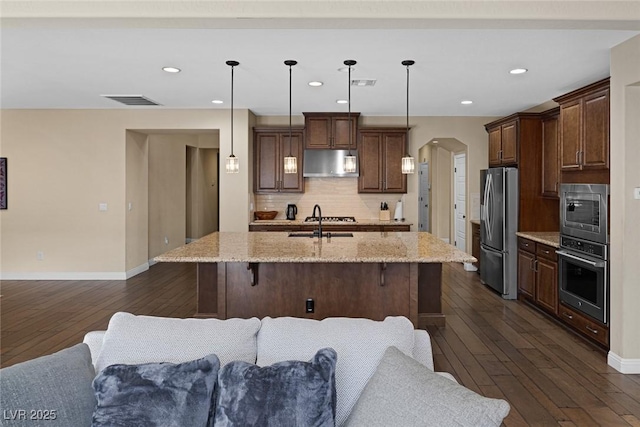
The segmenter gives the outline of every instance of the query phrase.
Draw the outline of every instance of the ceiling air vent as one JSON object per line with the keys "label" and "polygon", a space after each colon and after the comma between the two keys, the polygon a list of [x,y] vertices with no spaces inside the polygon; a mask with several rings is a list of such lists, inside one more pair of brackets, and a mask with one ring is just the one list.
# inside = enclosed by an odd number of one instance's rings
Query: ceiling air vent
{"label": "ceiling air vent", "polygon": [[352,79],[351,81],[351,85],[354,86],[364,87],[365,86],[374,86],[377,80],[375,79]]}
{"label": "ceiling air vent", "polygon": [[140,95],[101,95],[104,97],[108,98],[126,105],[133,106],[155,106],[162,105],[144,96]]}

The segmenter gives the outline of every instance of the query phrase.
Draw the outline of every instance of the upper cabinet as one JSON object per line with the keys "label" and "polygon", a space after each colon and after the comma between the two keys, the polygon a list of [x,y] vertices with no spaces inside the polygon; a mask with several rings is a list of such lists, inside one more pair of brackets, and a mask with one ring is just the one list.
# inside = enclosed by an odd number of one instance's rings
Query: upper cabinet
{"label": "upper cabinet", "polygon": [[558,193],[560,178],[560,164],[559,157],[560,153],[559,136],[559,107],[542,113],[542,196],[558,198]]}
{"label": "upper cabinet", "polygon": [[560,164],[563,171],[592,169],[597,170],[607,170],[609,166],[609,109],[610,99],[609,78],[607,78],[557,98],[553,99],[560,104]]}
{"label": "upper cabinet", "polygon": [[[357,150],[357,124],[360,113],[351,112],[351,124],[349,121],[348,113],[303,113],[305,120],[305,149],[342,149],[346,150],[350,148],[353,150]],[[351,145],[349,148],[349,132],[351,132]]]}
{"label": "upper cabinet", "polygon": [[[254,162],[255,166],[254,173],[254,193],[261,193],[288,192],[295,193],[304,192],[303,167],[303,127],[292,127],[291,142],[289,138],[289,127],[286,128],[254,128]],[[297,174],[284,174],[284,157],[290,154],[297,158]]]}
{"label": "upper cabinet", "polygon": [[518,162],[518,125],[517,120],[512,120],[505,123],[501,123],[495,124],[495,122],[486,126],[487,131],[489,134],[489,166],[515,166]]}
{"label": "upper cabinet", "polygon": [[365,128],[360,130],[359,154],[360,170],[358,181],[358,193],[407,193],[407,176],[401,173],[401,161],[406,149],[406,128]]}

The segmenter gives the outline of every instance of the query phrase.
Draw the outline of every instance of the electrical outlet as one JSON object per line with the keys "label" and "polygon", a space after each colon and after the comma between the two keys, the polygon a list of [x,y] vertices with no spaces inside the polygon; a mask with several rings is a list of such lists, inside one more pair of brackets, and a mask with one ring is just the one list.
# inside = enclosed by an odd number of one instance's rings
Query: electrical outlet
{"label": "electrical outlet", "polygon": [[168,245],[169,243],[169,239],[166,235],[164,238],[165,245]]}
{"label": "electrical outlet", "polygon": [[133,207],[133,206],[132,202],[129,202],[128,205],[128,210],[131,211],[132,211]]}
{"label": "electrical outlet", "polygon": [[305,312],[308,313],[314,313],[315,307],[315,303],[313,299],[307,299],[305,305]]}
{"label": "electrical outlet", "polygon": [[108,206],[107,203],[99,203],[99,211],[106,211],[108,210]]}
{"label": "electrical outlet", "polygon": [[37,256],[37,260],[39,261],[43,261],[44,259],[44,253],[42,251],[38,251],[36,255]]}
{"label": "electrical outlet", "polygon": [[635,189],[634,187],[634,199],[640,199],[640,187],[636,187]]}

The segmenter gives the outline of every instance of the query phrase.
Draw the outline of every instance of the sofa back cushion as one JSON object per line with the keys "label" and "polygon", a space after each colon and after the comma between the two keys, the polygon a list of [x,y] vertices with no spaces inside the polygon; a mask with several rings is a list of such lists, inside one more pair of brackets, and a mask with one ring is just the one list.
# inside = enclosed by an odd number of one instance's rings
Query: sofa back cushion
{"label": "sofa back cushion", "polygon": [[75,426],[90,426],[92,415],[96,403],[91,384],[95,375],[91,361],[90,351],[86,344],[78,344],[53,354],[14,365],[0,370],[0,406],[3,412],[0,424],[14,427],[44,425]]}
{"label": "sofa back cushion", "polygon": [[260,327],[260,320],[256,318],[219,320],[215,319],[184,319],[141,316],[120,312],[113,315],[103,339],[103,344],[95,365],[97,373],[112,364],[134,364],[167,362],[180,363],[201,358],[212,353],[218,356],[221,366],[234,360],[240,360],[250,363],[255,363],[257,350],[256,343],[256,335]]}
{"label": "sofa back cushion", "polygon": [[288,360],[310,360],[319,349],[330,347],[337,352],[336,377],[337,403],[336,408],[336,424],[340,425],[345,421],[357,399],[375,370],[387,347],[394,346],[408,355],[412,354],[414,343],[413,324],[405,317],[388,317],[383,321],[376,321],[365,319],[341,318],[329,318],[322,321],[289,317],[275,318],[266,317],[262,320],[262,324],[258,337],[258,352],[257,365],[264,366]]}

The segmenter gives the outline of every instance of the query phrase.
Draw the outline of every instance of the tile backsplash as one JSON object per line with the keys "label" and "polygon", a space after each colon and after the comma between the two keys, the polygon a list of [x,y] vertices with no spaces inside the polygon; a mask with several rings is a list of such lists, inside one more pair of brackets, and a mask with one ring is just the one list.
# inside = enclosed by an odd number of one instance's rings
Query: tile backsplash
{"label": "tile backsplash", "polygon": [[403,195],[390,193],[382,194],[370,194],[358,193],[358,187],[357,178],[305,178],[305,193],[289,193],[255,194],[255,210],[273,210],[278,211],[277,219],[286,219],[285,211],[287,204],[296,204],[298,208],[297,220],[311,215],[315,204],[319,204],[322,210],[322,216],[353,216],[357,219],[378,219],[381,202],[387,202],[392,219],[396,203]]}

